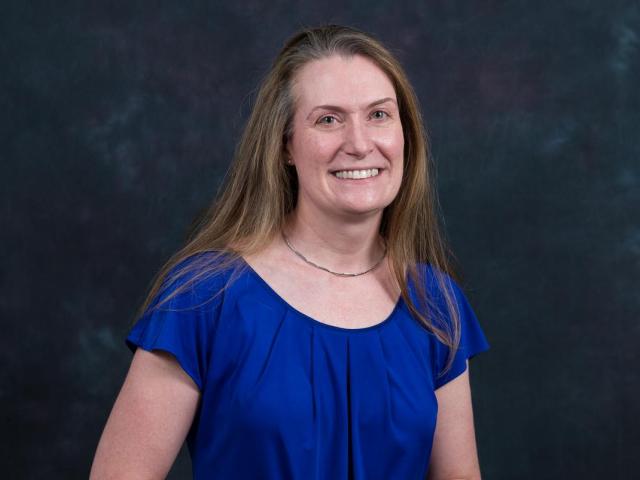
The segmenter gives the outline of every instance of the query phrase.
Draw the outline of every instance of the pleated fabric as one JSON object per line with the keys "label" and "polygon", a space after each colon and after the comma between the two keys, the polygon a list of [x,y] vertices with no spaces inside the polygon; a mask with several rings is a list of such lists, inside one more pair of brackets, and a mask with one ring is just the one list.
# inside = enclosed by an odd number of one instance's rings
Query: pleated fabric
{"label": "pleated fabric", "polygon": [[[466,360],[490,348],[472,308],[457,284],[447,275],[461,318],[461,341],[450,371],[439,377],[450,350],[414,318],[401,298],[390,315],[381,323],[366,328],[348,329],[321,323],[290,306],[244,261],[237,280],[211,301],[211,297],[225,284],[231,272],[197,282],[158,310],[148,311],[132,327],[125,341],[130,349],[163,350],[172,353],[203,395],[187,438],[195,479],[310,479],[352,480],[424,479],[428,468],[438,408],[434,391],[466,370]],[[440,298],[431,266],[423,265],[427,290],[435,298]],[[153,300],[152,306],[190,277],[186,276],[167,288]]]}

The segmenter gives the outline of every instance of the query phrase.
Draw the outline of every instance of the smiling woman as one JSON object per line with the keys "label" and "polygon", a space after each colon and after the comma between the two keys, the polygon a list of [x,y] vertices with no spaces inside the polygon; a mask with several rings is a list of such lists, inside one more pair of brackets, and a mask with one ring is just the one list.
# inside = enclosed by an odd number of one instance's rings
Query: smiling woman
{"label": "smiling woman", "polygon": [[165,478],[185,437],[192,457],[194,479],[420,479],[479,478],[467,360],[489,346],[472,309],[454,278],[440,233],[426,142],[414,93],[398,61],[373,37],[350,27],[330,25],[298,32],[285,45],[264,80],[223,189],[193,237],[160,270],[126,342],[135,355],[97,449],[90,478]]}

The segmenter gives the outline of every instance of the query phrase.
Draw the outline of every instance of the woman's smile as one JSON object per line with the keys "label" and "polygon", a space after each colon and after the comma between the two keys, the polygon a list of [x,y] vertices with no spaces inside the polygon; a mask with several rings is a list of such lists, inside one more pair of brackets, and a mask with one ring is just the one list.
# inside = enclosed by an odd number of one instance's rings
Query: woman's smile
{"label": "woman's smile", "polygon": [[335,171],[337,172],[330,172],[337,178],[343,180],[359,180],[372,179],[379,176],[382,170],[377,168],[373,168],[369,169],[345,170]]}

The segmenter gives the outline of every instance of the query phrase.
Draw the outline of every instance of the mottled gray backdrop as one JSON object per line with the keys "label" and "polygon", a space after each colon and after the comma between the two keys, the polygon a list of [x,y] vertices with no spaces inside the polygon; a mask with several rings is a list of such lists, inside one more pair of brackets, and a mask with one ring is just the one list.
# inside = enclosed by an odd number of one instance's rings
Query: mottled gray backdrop
{"label": "mottled gray backdrop", "polygon": [[[463,285],[493,348],[472,361],[471,375],[480,458],[484,479],[628,479],[640,472],[640,146],[640,6],[637,1],[395,1],[313,2],[255,1],[243,2],[45,2],[3,1],[0,7],[0,239],[0,334],[1,477],[86,479],[97,442],[132,357],[123,340],[152,275],[179,246],[192,220],[208,205],[228,165],[260,79],[285,39],[301,26],[331,22],[355,25],[378,36],[399,56],[417,90],[431,137],[445,227],[465,276]],[[187,478],[191,467],[183,450],[169,478]]]}

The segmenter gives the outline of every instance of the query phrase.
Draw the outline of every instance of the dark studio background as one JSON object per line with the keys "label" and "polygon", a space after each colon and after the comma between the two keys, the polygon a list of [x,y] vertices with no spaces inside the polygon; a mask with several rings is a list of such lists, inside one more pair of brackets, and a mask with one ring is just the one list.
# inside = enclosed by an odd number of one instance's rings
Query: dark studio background
{"label": "dark studio background", "polygon": [[[286,38],[303,25],[331,22],[354,25],[378,36],[400,57],[419,95],[432,142],[441,206],[448,236],[462,268],[463,285],[492,347],[470,363],[479,454],[484,479],[628,479],[640,472],[640,294],[640,3],[633,1],[431,1],[406,3],[374,0],[353,2],[158,2],[1,2],[0,7],[0,191],[2,218],[0,259],[1,477],[86,479],[101,432],[132,358],[123,340],[153,275],[181,243],[193,219],[208,205],[227,167],[252,102],[252,93]],[[190,478],[189,458],[183,449],[169,478]]]}

